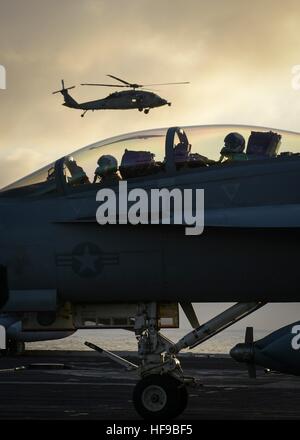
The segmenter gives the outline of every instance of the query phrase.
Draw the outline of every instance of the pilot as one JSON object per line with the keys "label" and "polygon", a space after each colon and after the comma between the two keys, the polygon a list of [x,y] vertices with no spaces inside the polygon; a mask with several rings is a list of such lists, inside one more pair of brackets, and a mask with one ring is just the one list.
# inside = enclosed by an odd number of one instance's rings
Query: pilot
{"label": "pilot", "polygon": [[227,162],[236,161],[247,160],[247,156],[244,152],[245,146],[245,141],[244,137],[240,134],[235,132],[232,132],[227,135],[224,140],[225,145],[220,152],[221,156],[218,162],[222,162],[225,157]]}
{"label": "pilot", "polygon": [[89,179],[84,171],[82,167],[79,166],[72,156],[68,156],[65,160],[65,164],[69,171],[71,175],[72,176],[68,179],[68,183],[70,183],[73,185],[79,185],[83,184],[90,183]]}
{"label": "pilot", "polygon": [[121,179],[117,172],[118,168],[118,163],[115,157],[108,155],[103,155],[97,160],[98,167],[96,168],[93,183],[96,183],[98,179],[101,179],[99,183],[106,185],[110,185],[117,182],[121,180]]}

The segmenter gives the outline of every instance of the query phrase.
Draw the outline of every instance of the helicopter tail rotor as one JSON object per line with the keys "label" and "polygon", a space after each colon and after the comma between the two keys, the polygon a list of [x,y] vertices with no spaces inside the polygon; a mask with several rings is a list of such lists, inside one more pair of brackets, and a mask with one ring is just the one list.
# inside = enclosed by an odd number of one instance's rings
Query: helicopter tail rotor
{"label": "helicopter tail rotor", "polygon": [[62,89],[60,90],[59,90],[52,92],[54,94],[59,93],[63,93],[71,89],[75,88],[75,86],[73,86],[66,88],[64,82],[64,80],[61,80],[62,85]]}

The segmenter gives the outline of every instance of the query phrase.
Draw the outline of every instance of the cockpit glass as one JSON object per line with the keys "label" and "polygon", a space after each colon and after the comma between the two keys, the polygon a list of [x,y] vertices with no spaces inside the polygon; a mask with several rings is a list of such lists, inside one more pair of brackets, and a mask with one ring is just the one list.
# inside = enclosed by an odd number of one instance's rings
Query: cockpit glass
{"label": "cockpit glass", "polygon": [[11,191],[20,188],[26,188],[27,193],[33,193],[40,194],[53,191],[55,188],[55,162],[50,164],[27,176],[18,180],[12,184],[9,185],[1,189],[1,192]]}
{"label": "cockpit glass", "polygon": [[165,141],[166,129],[161,130],[150,130],[146,132],[140,132],[110,140],[106,143],[100,142],[84,148],[72,154],[73,165],[74,171],[70,170],[69,161],[69,156],[65,160],[65,172],[67,183],[73,186],[86,183],[100,182],[106,176],[103,176],[107,166],[109,172],[113,167],[113,172],[120,179],[126,179],[132,177],[140,177],[145,175],[154,174],[160,171],[165,155]]}
{"label": "cockpit glass", "polygon": [[[73,187],[89,183],[96,183],[102,181],[106,170],[109,169],[114,175],[116,179],[127,179],[135,177],[153,176],[166,170],[166,152],[165,147],[167,128],[132,133],[111,138],[93,144],[76,151],[69,156],[66,156],[63,168],[64,180],[69,187]],[[224,146],[225,137],[232,133],[238,133],[239,138],[244,138],[245,143],[242,153],[246,155],[247,159],[256,159],[286,156],[300,153],[300,133],[260,127],[225,125],[200,126],[184,127],[175,134],[173,143],[174,161],[177,170],[186,170],[191,167],[206,166],[214,165],[220,158],[220,153]],[[0,190],[2,194],[7,191],[21,188],[27,193],[41,194],[54,192],[56,183],[55,162]],[[265,147],[268,154],[263,154]],[[265,146],[266,140],[271,144]]]}
{"label": "cockpit glass", "polygon": [[283,153],[300,153],[300,133],[286,131],[274,129],[249,126],[239,126],[217,125],[215,126],[209,126],[183,127],[188,139],[191,149],[190,154],[197,153],[215,161],[219,160],[220,156],[220,152],[224,146],[224,140],[227,135],[231,133],[238,133],[242,135],[245,140],[245,153],[247,149],[252,132],[257,133],[270,133],[270,131],[281,136],[281,140],[278,144],[276,155],[279,155]]}

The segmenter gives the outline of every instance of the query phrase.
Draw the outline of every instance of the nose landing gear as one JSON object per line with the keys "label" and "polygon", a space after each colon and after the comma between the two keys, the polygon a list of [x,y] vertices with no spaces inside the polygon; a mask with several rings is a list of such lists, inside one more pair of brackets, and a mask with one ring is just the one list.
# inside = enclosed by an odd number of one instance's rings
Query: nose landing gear
{"label": "nose landing gear", "polygon": [[130,370],[135,370],[140,378],[133,391],[133,405],[140,416],[146,419],[172,419],[181,414],[187,406],[188,398],[187,386],[197,386],[195,378],[184,376],[179,360],[176,356],[182,349],[195,347],[263,306],[266,302],[238,303],[223,312],[206,323],[199,326],[175,343],[171,341],[159,332],[158,304],[155,302],[138,304],[138,308],[135,317],[134,329],[138,342],[138,354],[141,361],[139,366],[134,364],[123,358],[87,342],[85,344],[101,353]]}

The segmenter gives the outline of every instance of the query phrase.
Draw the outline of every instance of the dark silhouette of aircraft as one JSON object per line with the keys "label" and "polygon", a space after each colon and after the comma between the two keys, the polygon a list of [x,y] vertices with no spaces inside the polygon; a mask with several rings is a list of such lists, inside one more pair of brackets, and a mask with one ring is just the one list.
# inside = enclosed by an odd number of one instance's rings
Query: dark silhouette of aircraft
{"label": "dark silhouette of aircraft", "polygon": [[62,89],[54,92],[52,94],[61,93],[66,101],[62,104],[71,108],[85,110],[81,115],[83,118],[87,111],[92,110],[115,110],[138,109],[140,112],[144,110],[144,114],[148,114],[151,108],[160,107],[166,105],[170,106],[172,104],[151,91],[143,90],[142,89],[147,86],[165,85],[184,84],[188,84],[188,82],[178,82],[155,84],[150,84],[144,85],[128,82],[112,75],[107,75],[124,84],[110,84],[88,83],[84,83],[80,85],[97,86],[101,86],[119,88],[128,88],[130,89],[119,92],[115,92],[102,99],[82,103],[78,103],[73,99],[67,91],[76,87],[74,86],[66,88],[62,79]]}
{"label": "dark silhouette of aircraft", "polygon": [[[7,329],[7,351],[22,350],[24,341],[64,337],[79,329],[120,328],[134,332],[138,340],[139,365],[135,364],[89,343],[87,345],[137,373],[139,378],[133,394],[133,404],[141,417],[166,419],[181,414],[187,403],[189,386],[194,385],[194,379],[184,375],[177,354],[184,348],[193,348],[270,302],[299,302],[300,176],[300,133],[256,127],[219,125],[147,130],[106,139],[81,149],[0,190],[0,324]],[[175,209],[170,199],[170,223],[161,216],[162,203],[159,207],[157,221],[153,224],[144,221],[137,224],[124,223],[124,214],[120,207],[114,223],[99,225],[96,214],[101,202],[97,198],[100,190],[105,189],[107,194],[115,194],[117,206],[123,196],[118,190],[124,181],[129,189],[150,195],[152,190],[205,190],[204,231],[201,235],[185,235],[187,220],[175,223]],[[300,328],[297,323],[254,343],[251,332],[247,331],[246,344],[232,350],[232,356],[254,366],[258,363],[280,371],[300,374],[299,352]],[[236,304],[206,322],[199,324],[192,302],[228,302]],[[165,337],[160,330],[179,327],[179,304],[183,309],[193,329],[176,343]]]}

